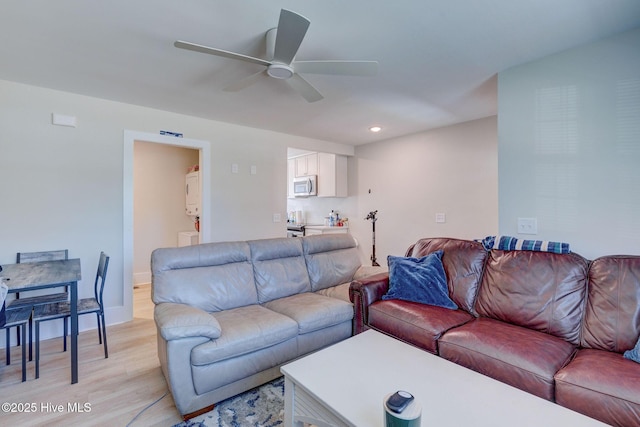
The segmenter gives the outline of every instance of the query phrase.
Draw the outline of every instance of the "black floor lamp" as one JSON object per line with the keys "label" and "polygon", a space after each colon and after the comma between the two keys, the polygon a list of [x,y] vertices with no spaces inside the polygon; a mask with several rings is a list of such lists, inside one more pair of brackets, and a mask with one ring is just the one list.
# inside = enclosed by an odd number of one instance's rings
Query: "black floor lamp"
{"label": "black floor lamp", "polygon": [[374,211],[370,212],[369,213],[365,219],[367,220],[371,220],[372,224],[372,254],[371,256],[372,266],[379,266],[381,265],[377,263],[376,256],[375,231],[375,223],[377,220],[376,216],[378,211]]}

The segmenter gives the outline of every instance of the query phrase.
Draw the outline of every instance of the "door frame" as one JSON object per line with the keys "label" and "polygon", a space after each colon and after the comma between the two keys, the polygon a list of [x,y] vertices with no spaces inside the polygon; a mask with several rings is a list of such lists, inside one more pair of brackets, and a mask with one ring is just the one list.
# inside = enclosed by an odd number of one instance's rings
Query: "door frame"
{"label": "door frame", "polygon": [[127,321],[133,319],[133,275],[134,211],[134,190],[133,186],[134,166],[134,141],[141,141],[199,150],[199,158],[201,190],[201,201],[202,207],[200,217],[200,243],[206,243],[211,241],[211,184],[210,180],[211,172],[211,145],[209,141],[174,137],[129,130],[124,130],[123,139],[124,143],[123,182],[123,304],[124,312],[122,321]]}

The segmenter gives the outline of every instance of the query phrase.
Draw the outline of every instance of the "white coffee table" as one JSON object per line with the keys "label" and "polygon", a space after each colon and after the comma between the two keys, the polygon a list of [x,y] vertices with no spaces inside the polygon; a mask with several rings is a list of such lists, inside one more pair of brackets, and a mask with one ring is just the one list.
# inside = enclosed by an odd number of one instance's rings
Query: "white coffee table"
{"label": "white coffee table", "polygon": [[281,370],[285,377],[285,426],[301,426],[307,423],[319,426],[347,426],[368,427],[383,426],[383,399],[388,394],[400,390],[410,391],[422,406],[422,424],[426,426],[485,426],[552,427],[604,426],[605,424],[450,362],[375,331],[370,330],[283,366]]}

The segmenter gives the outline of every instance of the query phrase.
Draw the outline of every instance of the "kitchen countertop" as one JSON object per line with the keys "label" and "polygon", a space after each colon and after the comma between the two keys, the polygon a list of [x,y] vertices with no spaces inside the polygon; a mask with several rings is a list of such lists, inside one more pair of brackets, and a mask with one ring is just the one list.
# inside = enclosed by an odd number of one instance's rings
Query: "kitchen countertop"
{"label": "kitchen countertop", "polygon": [[322,230],[331,229],[348,229],[348,226],[341,226],[343,227],[337,226],[330,226],[320,225],[316,225],[308,224],[310,225],[305,225],[305,228],[310,228]]}

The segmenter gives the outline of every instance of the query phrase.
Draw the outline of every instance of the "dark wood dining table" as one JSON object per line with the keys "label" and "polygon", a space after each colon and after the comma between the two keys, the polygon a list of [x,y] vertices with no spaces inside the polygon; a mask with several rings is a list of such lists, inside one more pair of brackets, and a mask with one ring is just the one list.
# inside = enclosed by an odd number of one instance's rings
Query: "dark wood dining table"
{"label": "dark wood dining table", "polygon": [[80,259],[70,259],[66,260],[46,261],[29,263],[7,264],[3,265],[0,274],[8,288],[9,293],[23,292],[35,290],[68,286],[70,290],[71,332],[70,340],[71,358],[71,384],[78,383],[78,348],[77,344],[78,328],[77,302],[78,298],[77,284],[81,277],[81,264]]}

